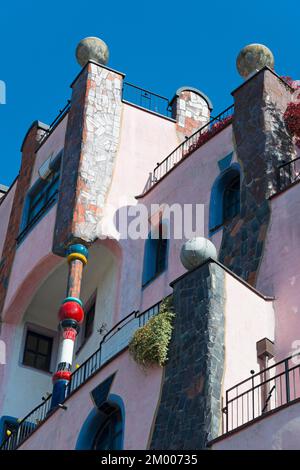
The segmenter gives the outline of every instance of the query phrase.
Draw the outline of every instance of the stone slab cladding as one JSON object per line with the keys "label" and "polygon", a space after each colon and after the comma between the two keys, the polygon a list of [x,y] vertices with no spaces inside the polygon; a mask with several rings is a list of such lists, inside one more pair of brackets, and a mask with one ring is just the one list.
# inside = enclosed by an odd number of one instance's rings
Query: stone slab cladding
{"label": "stone slab cladding", "polygon": [[175,312],[174,327],[168,355],[168,360],[165,370],[160,401],[154,426],[150,448],[159,450],[186,449],[205,449],[208,441],[218,436],[221,424],[221,387],[224,369],[225,334],[224,330],[225,288],[224,283],[225,277],[223,268],[211,261],[186,274],[173,283],[174,293],[173,299]]}
{"label": "stone slab cladding", "polygon": [[282,163],[294,159],[294,148],[292,139],[284,124],[283,115],[288,104],[292,99],[292,89],[270,69],[265,67],[234,91],[235,109],[233,121],[233,135],[237,157],[241,167],[241,212],[228,224],[224,225],[222,242],[219,257],[220,262],[224,264],[252,285],[256,284],[257,275],[264,248],[265,239],[270,219],[270,204],[268,198],[276,192],[278,183],[277,174],[277,167]]}
{"label": "stone slab cladding", "polygon": [[114,166],[119,142],[122,107],[121,97],[123,75],[90,61],[84,68],[72,85],[73,90],[65,141],[62,174],[53,249],[55,253],[60,255],[64,254],[65,246],[71,241],[77,240],[89,243],[103,235],[101,223],[105,201],[111,184]]}
{"label": "stone slab cladding", "polygon": [[0,264],[0,318],[1,320],[10,274],[15,256],[17,244],[17,239],[20,229],[25,198],[30,185],[32,173],[36,156],[36,151],[40,141],[49,127],[37,121],[35,121],[29,129],[24,139],[21,149],[22,155],[21,166],[19,174],[10,217],[2,254],[2,258]]}
{"label": "stone slab cladding", "polygon": [[185,140],[186,136],[190,136],[198,129],[205,125],[210,119],[210,112],[212,108],[210,100],[201,92],[195,89],[181,88],[180,87],[171,103],[172,107],[172,113],[175,120],[176,118],[176,128],[180,141]]}

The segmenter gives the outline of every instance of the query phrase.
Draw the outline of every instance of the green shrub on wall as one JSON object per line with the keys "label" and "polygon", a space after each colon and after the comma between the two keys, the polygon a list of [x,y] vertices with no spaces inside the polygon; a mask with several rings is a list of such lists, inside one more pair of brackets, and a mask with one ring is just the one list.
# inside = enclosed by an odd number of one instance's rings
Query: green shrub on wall
{"label": "green shrub on wall", "polygon": [[172,302],[172,298],[169,297],[161,303],[160,312],[149,320],[146,325],[138,329],[134,334],[129,344],[129,352],[137,363],[144,367],[147,367],[155,365],[163,366],[167,360],[168,348],[172,332],[172,320],[175,315],[173,312]]}

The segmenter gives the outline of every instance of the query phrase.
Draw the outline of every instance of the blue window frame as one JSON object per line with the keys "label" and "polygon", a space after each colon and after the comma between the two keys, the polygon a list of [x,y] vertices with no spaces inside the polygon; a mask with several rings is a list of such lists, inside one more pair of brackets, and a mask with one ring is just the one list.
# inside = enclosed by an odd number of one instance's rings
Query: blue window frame
{"label": "blue window frame", "polygon": [[59,181],[59,172],[57,171],[44,181],[42,179],[39,183],[29,195],[29,202],[27,218],[27,225],[33,222],[39,215],[43,210],[55,197],[58,191]]}
{"label": "blue window frame", "polygon": [[16,242],[20,243],[25,237],[31,229],[42,217],[51,206],[57,201],[60,178],[60,174],[61,154],[51,163],[51,172],[47,179],[39,179],[29,191],[25,203],[21,231]]}
{"label": "blue window frame", "polygon": [[211,192],[209,218],[209,228],[211,235],[225,224],[231,221],[234,217],[238,215],[240,211],[240,173],[238,164],[233,164],[233,165],[221,173],[214,182]]}
{"label": "blue window frame", "polygon": [[145,243],[144,258],[144,262],[142,284],[144,286],[150,282],[166,269],[167,265],[168,240],[163,232],[164,232],[162,223],[159,224],[157,237],[153,237],[153,232],[150,232],[149,236]]}

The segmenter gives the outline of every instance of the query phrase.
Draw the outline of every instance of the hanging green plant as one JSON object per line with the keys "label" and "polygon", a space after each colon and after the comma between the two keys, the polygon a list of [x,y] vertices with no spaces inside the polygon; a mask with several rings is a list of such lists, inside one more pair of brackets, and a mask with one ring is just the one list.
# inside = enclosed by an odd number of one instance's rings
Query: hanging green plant
{"label": "hanging green plant", "polygon": [[168,349],[173,327],[172,326],[172,320],[175,315],[173,311],[172,298],[168,297],[161,304],[159,313],[151,318],[146,325],[138,329],[134,334],[129,344],[129,351],[135,361],[143,367],[149,367],[155,365],[163,366],[167,360]]}

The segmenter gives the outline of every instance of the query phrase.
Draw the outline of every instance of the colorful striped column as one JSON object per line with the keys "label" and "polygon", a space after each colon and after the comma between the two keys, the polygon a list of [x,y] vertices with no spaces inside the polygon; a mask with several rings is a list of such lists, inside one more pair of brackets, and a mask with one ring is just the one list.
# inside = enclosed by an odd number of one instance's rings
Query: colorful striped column
{"label": "colorful striped column", "polygon": [[68,279],[67,296],[63,301],[59,311],[59,325],[61,333],[61,339],[58,357],[58,362],[57,369],[53,376],[53,390],[51,408],[56,407],[64,401],[66,394],[66,390],[70,381],[74,350],[74,344],[81,325],[84,319],[84,313],[80,296],[83,268],[87,264],[88,256],[88,250],[83,244],[73,244],[68,247],[67,252],[67,258],[69,265],[69,272]]}

